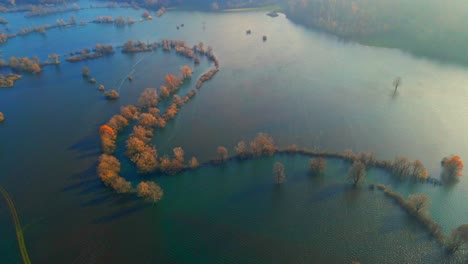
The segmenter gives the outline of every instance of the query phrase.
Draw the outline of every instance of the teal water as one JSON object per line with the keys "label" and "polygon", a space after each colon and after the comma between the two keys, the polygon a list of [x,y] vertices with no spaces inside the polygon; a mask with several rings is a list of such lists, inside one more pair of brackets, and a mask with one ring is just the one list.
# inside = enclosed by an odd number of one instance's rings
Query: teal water
{"label": "teal water", "polygon": [[[163,200],[155,206],[131,197],[114,195],[100,183],[95,173],[96,161],[100,153],[97,129],[124,105],[134,103],[145,87],[159,87],[167,73],[177,72],[180,66],[192,63],[184,58],[159,51],[151,54],[115,55],[91,61],[48,67],[38,76],[25,75],[13,89],[0,89],[0,108],[7,120],[0,126],[0,184],[8,190],[18,210],[30,256],[34,263],[201,263],[286,263],[348,263],[355,259],[365,263],[460,263],[461,259],[449,258],[434,241],[395,204],[378,192],[351,190],[344,180],[348,164],[331,160],[325,178],[311,178],[307,173],[308,159],[301,157],[278,156],[257,161],[233,162],[221,167],[204,167],[199,170],[171,177],[153,176],[166,192]],[[156,132],[154,141],[160,153],[169,153],[173,147],[183,146],[187,159],[194,154],[201,162],[213,158],[218,145],[232,146],[241,139],[251,139],[259,132],[268,132],[282,147],[294,143],[309,148],[338,151],[348,148],[373,151],[382,159],[392,159],[398,154],[423,161],[432,177],[439,177],[441,157],[453,154],[468,158],[468,142],[464,139],[467,129],[468,69],[411,56],[402,51],[370,47],[343,42],[333,37],[305,29],[290,22],[282,16],[274,19],[257,12],[221,14],[179,11],[168,13],[161,18],[122,28],[91,24],[82,27],[48,30],[45,36],[35,34],[14,39],[0,47],[4,57],[37,55],[44,60],[51,53],[63,54],[99,43],[118,45],[130,39],[155,41],[161,38],[183,39],[192,45],[201,41],[213,46],[222,68],[163,130]],[[394,182],[383,171],[371,170],[368,182],[385,182],[402,194],[422,192],[432,195],[431,215],[447,232],[468,221],[467,198],[468,182],[465,178],[453,189],[423,185],[413,186]],[[13,225],[6,205],[0,205],[0,263],[16,263],[21,261]],[[95,87],[81,79],[81,67],[86,64],[91,70],[91,75],[108,88],[119,86],[121,79],[142,56],[146,56],[136,68],[133,83],[120,86],[121,98],[115,102],[107,102]],[[138,17],[141,12],[129,9],[98,9],[75,12],[78,21],[102,15]],[[289,181],[280,188],[273,186],[271,171],[275,161],[284,162]],[[21,14],[8,14],[10,22],[43,24],[60,18],[61,14],[24,20]],[[403,84],[397,97],[392,95],[391,81],[397,76],[402,76]],[[137,179],[133,168],[123,159],[123,176],[133,180]],[[211,66],[204,60],[196,69],[197,77]],[[179,90],[182,95],[194,86],[194,79]],[[261,35],[268,35],[268,42],[261,42]],[[174,28],[182,22],[186,26],[180,30]],[[252,29],[253,35],[245,35],[245,29]]]}

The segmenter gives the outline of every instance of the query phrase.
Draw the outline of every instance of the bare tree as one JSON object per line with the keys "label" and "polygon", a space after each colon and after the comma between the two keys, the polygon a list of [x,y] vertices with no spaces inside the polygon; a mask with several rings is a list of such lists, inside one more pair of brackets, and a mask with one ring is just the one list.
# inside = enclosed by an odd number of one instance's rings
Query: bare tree
{"label": "bare tree", "polygon": [[198,167],[199,167],[199,163],[197,159],[194,157],[192,157],[189,163],[190,168],[194,169]]}
{"label": "bare tree", "polygon": [[277,162],[274,164],[273,175],[274,173],[275,183],[280,184],[284,183],[286,179],[285,169],[283,164],[279,162]]}
{"label": "bare tree", "polygon": [[242,159],[246,158],[248,155],[248,151],[246,143],[244,141],[240,141],[234,148],[239,158]]}
{"label": "bare tree", "polygon": [[323,173],[327,166],[327,162],[324,158],[318,157],[310,160],[310,166],[311,172],[318,175],[319,174]]}
{"label": "bare tree", "polygon": [[217,161],[221,163],[226,161],[228,156],[228,152],[227,148],[223,146],[219,146],[217,149]]}
{"label": "bare tree", "polygon": [[401,85],[402,81],[401,77],[396,77],[393,82],[393,85],[395,88],[394,92],[396,93],[399,86]]}
{"label": "bare tree", "polygon": [[352,182],[354,186],[356,186],[361,183],[365,182],[366,174],[366,168],[364,164],[359,161],[354,161],[348,172],[348,179]]}

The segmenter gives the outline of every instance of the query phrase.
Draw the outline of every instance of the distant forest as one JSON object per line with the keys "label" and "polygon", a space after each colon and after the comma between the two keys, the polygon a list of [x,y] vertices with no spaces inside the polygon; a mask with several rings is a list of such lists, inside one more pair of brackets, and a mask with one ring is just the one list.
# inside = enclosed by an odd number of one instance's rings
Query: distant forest
{"label": "distant forest", "polygon": [[452,0],[448,1],[432,0],[285,0],[284,11],[290,19],[296,22],[366,44],[398,48],[409,51],[415,54],[468,64],[468,33],[466,29],[468,25],[468,0]]}

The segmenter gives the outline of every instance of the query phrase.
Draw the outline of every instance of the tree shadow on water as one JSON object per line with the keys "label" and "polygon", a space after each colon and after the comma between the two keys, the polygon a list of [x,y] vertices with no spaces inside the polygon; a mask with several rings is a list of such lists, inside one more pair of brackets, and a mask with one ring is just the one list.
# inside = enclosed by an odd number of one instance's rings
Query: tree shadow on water
{"label": "tree shadow on water", "polygon": [[115,211],[102,216],[94,220],[93,223],[98,224],[106,224],[112,222],[116,220],[133,214],[155,205],[153,204],[144,202],[140,199],[130,195],[126,195],[123,197],[119,197],[120,203],[118,207]]}
{"label": "tree shadow on water", "polygon": [[101,154],[99,138],[95,135],[89,135],[84,137],[80,140],[74,144],[68,147],[67,150],[77,152],[81,155],[77,157],[80,159],[99,156]]}

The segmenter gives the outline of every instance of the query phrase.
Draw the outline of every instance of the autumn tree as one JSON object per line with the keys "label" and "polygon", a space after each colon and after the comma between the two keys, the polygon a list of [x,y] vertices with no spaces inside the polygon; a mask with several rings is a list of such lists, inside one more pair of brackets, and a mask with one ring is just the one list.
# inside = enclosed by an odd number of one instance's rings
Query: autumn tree
{"label": "autumn tree", "polygon": [[252,148],[253,155],[259,157],[263,155],[268,156],[272,156],[277,150],[277,148],[274,142],[272,137],[265,133],[259,133],[257,136],[250,144],[251,150]]}
{"label": "autumn tree", "polygon": [[152,146],[145,145],[142,151],[138,153],[134,156],[135,164],[137,166],[139,173],[145,174],[154,172],[156,169],[158,165],[157,158],[157,151],[155,147],[150,147]]}
{"label": "autumn tree", "polygon": [[146,146],[144,141],[136,137],[131,137],[127,140],[126,145],[126,149],[127,149],[126,153],[129,158],[134,162],[136,162],[137,156],[138,154],[143,152],[145,150],[145,146]]}
{"label": "autumn tree", "polygon": [[154,88],[146,88],[142,93],[139,98],[138,100],[138,104],[142,107],[153,107],[157,106],[158,102],[158,97],[157,90]]}
{"label": "autumn tree", "polygon": [[322,174],[325,170],[327,166],[327,162],[326,159],[319,157],[318,157],[310,160],[310,169],[312,173],[317,175]]}
{"label": "autumn tree", "polygon": [[237,143],[237,144],[234,148],[237,154],[240,159],[244,159],[248,157],[249,154],[248,151],[246,143],[243,141],[241,141]]}
{"label": "autumn tree", "polygon": [[181,147],[177,147],[173,149],[174,157],[176,161],[182,164],[184,163],[184,151]]}
{"label": "autumn tree", "polygon": [[459,155],[453,155],[455,156],[445,157],[441,162],[443,168],[441,177],[443,181],[450,184],[457,183],[458,183],[462,174],[463,167],[463,163]]}
{"label": "autumn tree", "polygon": [[102,181],[105,185],[110,185],[111,179],[115,177],[117,177],[120,172],[120,163],[114,156],[106,154],[102,154],[99,158],[98,167],[97,169],[98,175]]}
{"label": "autumn tree", "polygon": [[227,148],[223,146],[219,146],[217,149],[217,156],[216,161],[222,163],[226,161],[228,157],[228,152]]}
{"label": "autumn tree", "polygon": [[170,90],[165,86],[161,86],[160,89],[160,97],[164,99],[165,98],[169,97],[170,95]]}
{"label": "autumn tree", "polygon": [[111,154],[115,151],[116,139],[117,137],[115,132],[110,126],[106,125],[102,125],[99,130],[99,132],[101,139],[102,151],[107,154]]}
{"label": "autumn tree", "polygon": [[107,124],[109,126],[117,133],[124,129],[127,125],[128,127],[128,120],[123,116],[119,114],[117,114],[112,117]]}
{"label": "autumn tree", "polygon": [[141,181],[137,186],[137,195],[142,198],[143,198],[148,201],[155,203],[162,199],[163,195],[163,191],[157,183],[153,182],[147,182]]}
{"label": "autumn tree", "polygon": [[105,94],[106,99],[111,100],[115,100],[119,98],[120,97],[119,93],[115,90],[113,88],[113,90],[106,92],[105,92],[104,96]]}
{"label": "autumn tree", "polygon": [[189,163],[189,167],[192,169],[198,168],[199,167],[199,163],[197,159],[194,157],[192,157]]}
{"label": "autumn tree", "polygon": [[140,115],[139,124],[140,125],[144,127],[149,128],[155,126],[157,122],[156,118],[152,115],[148,113],[143,113]]}
{"label": "autumn tree", "polygon": [[171,91],[175,91],[181,84],[182,83],[175,75],[169,74],[170,75],[166,75],[165,79],[166,83],[166,86],[170,88]]}
{"label": "autumn tree", "polygon": [[184,79],[190,78],[192,75],[192,70],[189,66],[185,65],[186,66],[181,67],[180,74],[181,74],[181,78]]}
{"label": "autumn tree", "polygon": [[147,128],[143,126],[137,125],[133,127],[133,130],[131,134],[130,133],[130,137],[134,137],[137,138],[145,143],[145,144],[151,141],[151,139],[153,136],[153,131],[151,128]]}
{"label": "autumn tree", "polygon": [[172,103],[166,110],[162,117],[163,119],[167,121],[174,118],[176,114],[177,114],[179,110],[176,103]]}
{"label": "autumn tree", "polygon": [[42,70],[40,66],[40,63],[37,57],[34,57],[31,61],[29,58],[25,57],[22,58],[10,57],[9,62],[10,67],[15,70],[22,71],[24,71],[32,73],[40,73]]}
{"label": "autumn tree", "polygon": [[354,186],[356,186],[361,183],[365,182],[366,172],[366,168],[364,164],[363,164],[359,161],[354,161],[348,172],[348,179],[352,182]]}
{"label": "autumn tree", "polygon": [[452,232],[448,238],[447,245],[448,249],[452,252],[455,252],[464,249],[468,249],[468,223],[460,225],[457,229],[456,229],[452,231]]}
{"label": "autumn tree", "polygon": [[430,198],[428,195],[424,194],[416,194],[414,195],[410,195],[409,198],[409,203],[415,210],[417,214],[425,215],[429,215]]}
{"label": "autumn tree", "polygon": [[115,177],[117,178],[113,178],[110,183],[111,188],[116,192],[122,194],[126,193],[130,193],[134,191],[130,182],[126,181],[123,177]]}
{"label": "autumn tree", "polygon": [[128,106],[122,106],[120,109],[121,115],[125,117],[128,120],[134,120],[138,119],[139,115],[139,111],[136,106],[130,105],[126,105]]}
{"label": "autumn tree", "polygon": [[88,67],[84,66],[82,68],[82,75],[85,77],[89,77],[90,71],[90,69]]}
{"label": "autumn tree", "polygon": [[0,114],[0,123],[3,122],[5,118],[4,119],[4,115],[1,111]]}
{"label": "autumn tree", "polygon": [[286,178],[285,169],[283,164],[279,162],[276,162],[274,165],[273,171],[274,179],[276,184],[281,184],[285,182]]}

